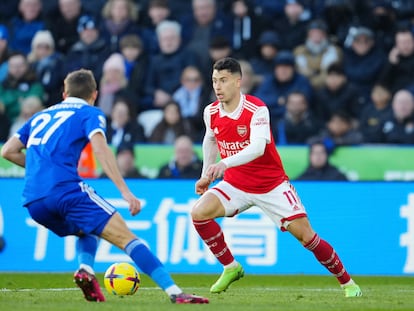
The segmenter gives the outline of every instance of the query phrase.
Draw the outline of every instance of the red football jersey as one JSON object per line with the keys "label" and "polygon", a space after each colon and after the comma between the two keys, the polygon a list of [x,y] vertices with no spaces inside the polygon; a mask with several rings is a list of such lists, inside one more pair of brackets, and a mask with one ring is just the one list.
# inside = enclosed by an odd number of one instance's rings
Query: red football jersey
{"label": "red football jersey", "polygon": [[[238,166],[228,168],[225,172],[223,179],[235,187],[246,192],[253,193],[266,193],[288,179],[279,155],[276,149],[274,139],[271,133],[269,120],[264,118],[259,118],[253,121],[255,122],[254,126],[262,126],[267,127],[270,134],[270,143],[266,144],[265,151],[263,155],[248,163]],[[225,115],[220,115],[220,105],[219,101],[212,103],[209,108],[211,130],[214,134],[216,139],[221,158],[226,158],[239,152],[250,144],[251,124],[254,113],[261,107],[266,106],[261,100],[256,97],[249,95],[242,95],[242,99],[241,108],[236,118],[230,118]]]}

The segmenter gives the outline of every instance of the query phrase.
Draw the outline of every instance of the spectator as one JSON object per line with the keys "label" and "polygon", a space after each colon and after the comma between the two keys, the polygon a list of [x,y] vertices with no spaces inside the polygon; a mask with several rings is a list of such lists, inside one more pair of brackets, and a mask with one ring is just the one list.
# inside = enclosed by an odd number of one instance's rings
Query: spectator
{"label": "spectator", "polygon": [[273,19],[272,29],[278,33],[280,37],[280,49],[285,50],[292,50],[305,42],[308,21],[308,18],[305,13],[305,6],[303,0],[286,0],[284,8],[284,14],[281,18]]}
{"label": "spectator", "polygon": [[328,38],[328,31],[326,23],[322,20],[313,20],[309,25],[307,29],[307,35],[305,43],[295,48],[294,52],[296,60],[296,64],[298,72],[307,77],[310,81],[314,89],[318,89],[322,87],[326,78],[327,67],[334,63],[341,62],[343,55],[341,49],[330,42]]}
{"label": "spectator", "polygon": [[[118,168],[123,178],[129,179],[134,178],[147,178],[140,173],[136,165],[135,149],[133,144],[123,143],[116,148],[116,160]],[[108,178],[106,174],[102,173],[100,177],[103,178]]]}
{"label": "spectator", "polygon": [[9,34],[7,29],[5,25],[0,25],[0,83],[6,78],[8,70],[8,59],[10,55],[11,52],[9,48]]}
{"label": "spectator", "polygon": [[293,53],[286,51],[280,51],[274,60],[273,69],[273,74],[265,77],[264,81],[259,86],[253,95],[257,96],[267,103],[270,111],[272,121],[275,122],[284,116],[285,112],[285,107],[287,95],[293,90],[297,90],[303,92],[306,96],[307,101],[311,102],[313,90],[308,79],[295,70],[295,59]]}
{"label": "spectator", "polygon": [[344,48],[344,68],[347,79],[357,87],[360,96],[366,103],[369,99],[371,90],[379,75],[386,61],[386,57],[382,49],[378,48],[374,40],[375,40],[374,33],[368,28],[361,26],[354,28],[353,34],[351,40],[351,46]]}
{"label": "spectator", "polygon": [[272,74],[274,65],[274,60],[276,56],[281,45],[280,39],[278,34],[273,31],[269,30],[263,32],[260,36],[257,43],[259,50],[256,57],[253,57],[250,61],[255,72],[258,75],[263,79],[267,74]]}
{"label": "spectator", "polygon": [[397,21],[395,12],[391,2],[386,0],[375,0],[371,1],[370,14],[372,15],[367,18],[367,22],[368,26],[372,29],[375,35],[375,39],[378,48],[387,53],[391,50],[394,44],[394,35],[396,31]]}
{"label": "spectator", "polygon": [[343,45],[344,42],[351,24],[355,22],[358,18],[356,7],[359,4],[363,4],[369,1],[367,1],[339,0],[341,1],[326,1],[323,10],[322,15],[328,26],[330,37],[331,35],[338,44]]}
{"label": "spectator", "polygon": [[205,107],[209,102],[208,96],[210,91],[205,88],[200,70],[196,67],[192,66],[188,66],[183,70],[181,78],[181,86],[173,93],[173,100],[177,102],[180,106],[181,112],[184,119],[188,120],[195,132],[193,136],[195,141],[201,142],[202,134],[204,133],[203,120],[203,111]]}
{"label": "spectator", "polygon": [[185,135],[192,137],[194,132],[188,120],[182,118],[181,110],[179,104],[174,101],[170,101],[164,106],[163,111],[163,116],[161,121],[156,125],[151,134],[147,142],[154,143],[169,144],[173,144],[175,140],[178,136]]}
{"label": "spectator", "polygon": [[323,142],[319,141],[312,143],[309,147],[309,164],[305,171],[296,178],[296,180],[305,181],[347,181],[348,179],[345,174],[341,172],[338,168],[331,164],[330,164],[329,160],[331,153]]}
{"label": "spectator", "polygon": [[322,141],[326,144],[328,148],[333,148],[337,146],[342,146],[357,145],[363,142],[363,138],[361,133],[355,125],[350,115],[343,111],[335,111],[331,116],[325,128],[317,135],[309,139],[307,143],[311,143],[317,140]]}
{"label": "spectator", "polygon": [[332,64],[327,71],[327,76],[324,87],[316,92],[316,103],[314,110],[318,118],[324,122],[328,121],[334,112],[341,110],[345,112],[354,118],[358,118],[360,110],[359,103],[358,92],[355,86],[347,80],[342,64]]}
{"label": "spectator", "polygon": [[150,68],[148,72],[147,80],[146,97],[143,103],[146,109],[158,109],[163,107],[170,101],[175,90],[179,87],[180,83],[181,74],[184,68],[190,65],[197,65],[196,54],[183,47],[181,39],[181,27],[179,23],[175,21],[163,21],[158,25],[156,30],[160,49],[160,53],[152,57],[150,61]]}
{"label": "spectator", "polygon": [[381,142],[388,144],[414,144],[414,99],[412,93],[404,89],[403,89],[396,92],[392,100],[392,115],[383,121]]}
{"label": "spectator", "polygon": [[12,124],[10,128],[9,137],[15,134],[19,128],[37,112],[42,110],[44,107],[42,101],[36,96],[29,96],[25,98],[24,98],[21,103],[21,108],[20,112],[18,116]]}
{"label": "spectator", "polygon": [[232,19],[233,27],[233,35],[231,45],[235,56],[240,59],[248,59],[255,56],[255,46],[259,36],[262,31],[263,26],[260,19],[256,15],[251,1],[247,0],[230,0],[228,4],[229,8],[227,8]]}
{"label": "spectator", "polygon": [[174,145],[174,158],[168,163],[161,167],[159,173],[158,178],[163,179],[196,179],[201,176],[202,166],[202,162],[195,152],[191,138],[187,136],[183,135],[176,138]]}
{"label": "spectator", "polygon": [[146,141],[143,128],[137,123],[136,118],[136,114],[134,110],[133,106],[128,100],[124,98],[119,97],[114,100],[114,102],[111,113],[107,123],[108,124],[106,134],[107,140],[110,145],[116,148],[124,144],[134,144],[147,142]]}
{"label": "spectator", "polygon": [[15,15],[18,10],[18,5],[19,5],[18,1],[14,0],[4,0],[0,1],[0,23],[5,24],[9,24],[10,21]]}
{"label": "spectator", "polygon": [[137,26],[138,14],[138,8],[136,4],[133,0],[108,0],[103,8],[102,13],[103,20],[100,26],[100,36],[105,39],[112,53],[119,52],[119,41],[125,34],[137,34],[145,44],[148,42],[148,36]]}
{"label": "spectator", "polygon": [[88,15],[84,15],[79,20],[77,30],[79,34],[80,38],[70,49],[65,60],[64,74],[83,68],[88,69],[92,71],[96,80],[99,81],[102,76],[102,70],[104,61],[110,56],[110,50],[104,39],[100,37],[97,23],[93,17]]}
{"label": "spectator", "polygon": [[27,58],[32,69],[35,71],[37,79],[42,85],[45,91],[45,106],[47,107],[59,102],[62,98],[62,87],[64,78],[62,69],[64,62],[64,58],[62,54],[55,51],[55,43],[52,35],[49,30],[40,30],[35,35],[32,41],[32,48]]}
{"label": "spectator", "polygon": [[359,122],[359,128],[364,138],[364,143],[381,143],[381,138],[382,126],[385,120],[385,119],[389,119],[392,114],[392,111],[390,103],[392,96],[391,92],[384,86],[380,84],[376,84],[372,89],[371,94],[371,100],[369,104],[362,110],[361,115]]}
{"label": "spectator", "polygon": [[9,136],[11,123],[9,119],[5,113],[4,108],[1,104],[0,107],[0,142],[6,142]]}
{"label": "spectator", "polygon": [[250,62],[246,60],[239,60],[239,63],[241,67],[242,72],[241,83],[241,92],[244,94],[253,94],[256,90],[262,80],[260,76],[255,73],[253,68]]}
{"label": "spectator", "polygon": [[149,66],[149,59],[147,53],[145,53],[142,41],[138,35],[130,34],[122,37],[120,41],[120,49],[124,59],[126,73],[125,74],[128,82],[127,85],[127,89],[134,97],[137,113],[141,112],[141,101],[145,94],[145,86],[146,76]]}
{"label": "spectator", "polygon": [[381,74],[379,81],[390,89],[394,93],[399,90],[410,86],[414,79],[414,36],[412,32],[409,28],[400,28],[395,35],[395,45],[389,53],[387,62]]}
{"label": "spectator", "polygon": [[209,44],[208,53],[208,58],[205,62],[210,64],[209,70],[203,72],[203,79],[207,89],[212,89],[211,73],[211,69],[214,63],[218,60],[222,58],[232,56],[233,52],[232,47],[230,41],[226,38],[222,36],[212,37]]}
{"label": "spectator", "polygon": [[14,52],[9,58],[8,74],[5,80],[0,85],[0,112],[3,108],[7,116],[11,122],[14,122],[21,110],[21,103],[23,99],[29,96],[37,96],[43,103],[44,91],[42,86],[36,79],[36,75],[30,68],[25,55],[19,52]]}
{"label": "spectator", "polygon": [[79,35],[77,30],[79,18],[86,13],[82,5],[81,0],[58,0],[58,8],[52,11],[46,19],[46,28],[52,32],[53,37],[56,44],[56,51],[57,51],[65,55],[69,52],[70,48],[79,40]]}
{"label": "spectator", "polygon": [[122,55],[118,53],[114,53],[104,62],[103,69],[103,74],[99,84],[99,88],[100,90],[97,101],[97,104],[105,114],[107,117],[111,112],[114,101],[117,96],[122,96],[126,98],[131,101],[134,107],[138,107],[134,101],[135,99],[132,92],[127,89],[128,82],[125,71],[126,71],[124,59]]}
{"label": "spectator", "polygon": [[42,11],[42,4],[41,0],[19,0],[18,15],[12,18],[10,24],[9,28],[10,32],[10,39],[9,43],[12,50],[20,52],[26,55],[30,52],[32,39],[36,32],[45,28],[45,24],[41,17]]}
{"label": "spectator", "polygon": [[277,145],[296,144],[304,144],[311,137],[317,134],[322,126],[322,124],[315,118],[310,110],[305,94],[299,91],[292,91],[287,97],[285,116],[277,122],[271,122],[271,126]]}
{"label": "spectator", "polygon": [[230,42],[232,42],[233,31],[230,17],[222,12],[217,6],[216,0],[192,0],[192,14],[184,17],[180,22],[183,30],[182,34],[184,42],[197,56],[201,63],[203,73],[207,71],[211,68],[207,61],[209,58],[208,52],[211,39],[218,36],[225,37]]}
{"label": "spectator", "polygon": [[149,45],[146,48],[147,53],[152,54],[156,54],[160,52],[156,33],[156,29],[159,24],[163,21],[168,20],[176,20],[171,13],[168,0],[149,0],[148,7],[145,15],[143,16],[145,29],[148,35],[148,42],[145,42]]}

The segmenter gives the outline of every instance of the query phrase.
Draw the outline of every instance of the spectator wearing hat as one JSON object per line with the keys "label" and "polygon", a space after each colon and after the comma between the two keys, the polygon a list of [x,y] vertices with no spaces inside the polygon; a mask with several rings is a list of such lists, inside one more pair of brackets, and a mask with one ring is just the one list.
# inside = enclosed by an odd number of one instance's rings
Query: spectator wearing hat
{"label": "spectator wearing hat", "polygon": [[268,105],[272,121],[275,122],[284,116],[286,108],[285,106],[287,97],[290,92],[294,90],[300,91],[305,94],[306,98],[309,103],[312,101],[313,91],[312,87],[308,79],[304,76],[296,71],[295,66],[295,58],[292,52],[288,51],[280,51],[274,60],[273,69],[273,73],[266,76],[253,95],[254,95],[262,99]]}
{"label": "spectator wearing hat", "polygon": [[65,55],[66,55],[70,49],[79,39],[79,34],[77,30],[79,18],[87,13],[84,8],[81,0],[58,0],[58,6],[46,16],[46,28],[51,31],[55,42],[55,50]]}
{"label": "spectator wearing hat", "polygon": [[101,109],[107,117],[111,114],[111,113],[115,98],[121,96],[128,99],[134,107],[135,111],[138,106],[135,100],[134,94],[127,88],[128,82],[126,75],[126,70],[124,58],[121,53],[113,53],[104,62],[102,71],[103,71],[101,80],[99,82],[99,92],[97,102],[97,106],[101,108]]}
{"label": "spectator wearing hat", "polygon": [[325,81],[327,68],[333,63],[340,62],[342,59],[342,51],[339,47],[329,42],[327,31],[328,30],[325,22],[321,20],[313,20],[309,25],[307,31],[307,35],[305,43],[295,48],[294,51],[296,62],[297,70],[309,79],[314,89],[318,89],[322,87]]}
{"label": "spectator wearing hat", "polygon": [[261,34],[257,43],[258,47],[258,52],[256,56],[250,59],[251,64],[255,73],[263,79],[264,76],[272,73],[273,69],[274,60],[278,52],[279,48],[281,44],[279,35],[275,31],[267,30]]}
{"label": "spectator wearing hat", "polygon": [[83,15],[79,20],[77,29],[80,39],[72,46],[67,55],[65,61],[64,75],[75,70],[83,68],[88,69],[92,71],[97,81],[101,80],[102,74],[102,68],[105,61],[111,53],[109,47],[103,38],[100,37],[97,22],[91,15]]}
{"label": "spectator wearing hat", "polygon": [[31,46],[31,42],[33,37],[37,31],[45,29],[45,24],[41,17],[42,11],[42,4],[41,0],[19,0],[18,13],[11,21],[9,26],[10,36],[10,40],[9,42],[11,50],[20,52],[26,55],[30,52]]}
{"label": "spectator wearing hat", "polygon": [[376,46],[374,34],[369,28],[363,26],[359,26],[354,29],[350,46],[344,46],[344,68],[347,79],[357,87],[360,99],[365,102],[369,102],[372,87],[378,78],[386,61],[386,56],[382,49],[381,49]]}
{"label": "spectator wearing hat", "polygon": [[306,34],[308,21],[309,17],[306,11],[304,1],[300,0],[285,0],[284,9],[284,14],[281,18],[273,19],[272,29],[273,29],[279,34],[280,38],[280,49],[292,50],[296,47],[304,43],[306,38]]}
{"label": "spectator wearing hat", "polygon": [[388,59],[379,77],[379,81],[390,89],[394,93],[401,89],[409,87],[414,82],[414,35],[412,31],[409,27],[403,27],[398,29],[395,35],[395,45],[388,54]]}
{"label": "spectator wearing hat", "polygon": [[336,111],[344,111],[354,119],[358,119],[359,117],[361,108],[358,99],[358,90],[347,78],[342,64],[334,63],[327,68],[327,75],[324,86],[320,89],[316,91],[315,100],[316,105],[314,106],[314,110],[318,118],[325,122],[327,122]]}
{"label": "spectator wearing hat", "polygon": [[62,89],[64,77],[62,69],[64,62],[63,54],[55,51],[55,43],[52,35],[49,30],[40,30],[34,35],[32,42],[32,49],[28,56],[28,60],[31,67],[35,72],[38,80],[42,85],[46,93],[44,103],[47,107],[59,102],[62,98]]}
{"label": "spectator wearing hat", "polygon": [[6,26],[0,24],[0,83],[6,78],[8,69],[8,61],[7,63],[8,57],[9,57],[11,52],[9,48],[8,39],[9,41],[9,35],[8,30]]}

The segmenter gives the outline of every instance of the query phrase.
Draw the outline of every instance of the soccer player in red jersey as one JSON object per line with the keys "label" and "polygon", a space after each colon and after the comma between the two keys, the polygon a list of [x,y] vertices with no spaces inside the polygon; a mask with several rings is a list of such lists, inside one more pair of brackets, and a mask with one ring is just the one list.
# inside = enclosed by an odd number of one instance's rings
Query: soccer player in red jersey
{"label": "soccer player in red jersey", "polygon": [[[223,233],[215,218],[226,216],[230,217],[242,212],[253,206],[258,206],[271,218],[282,231],[289,231],[303,246],[314,254],[317,260],[331,272],[338,280],[345,292],[345,297],[355,297],[363,295],[360,288],[351,278],[334,249],[313,230],[307,216],[305,209],[285,172],[271,133],[269,110],[260,99],[250,95],[241,94],[240,87],[242,74],[239,63],[234,58],[225,58],[216,62],[213,67],[212,81],[217,100],[204,109],[204,119],[206,130],[202,145],[204,163],[201,177],[195,184],[196,193],[202,195],[193,208],[191,213],[195,229],[211,251],[224,267],[224,271],[216,282],[209,290],[213,293],[219,293],[226,290],[231,283],[243,277],[244,273],[243,267],[234,258],[225,241]],[[223,179],[209,189],[210,183],[222,177]],[[222,160],[216,162],[218,152]]]}

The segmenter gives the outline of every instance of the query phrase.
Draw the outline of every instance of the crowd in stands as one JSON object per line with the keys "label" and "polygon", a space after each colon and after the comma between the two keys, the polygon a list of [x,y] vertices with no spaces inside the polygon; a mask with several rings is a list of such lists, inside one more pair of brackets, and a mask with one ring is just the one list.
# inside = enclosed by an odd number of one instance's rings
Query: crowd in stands
{"label": "crowd in stands", "polygon": [[183,0],[2,0],[0,4],[0,142],[5,141],[32,113],[61,101],[63,78],[71,71],[81,68],[92,69],[99,86],[97,104],[108,117],[108,141],[116,147],[122,144],[151,143],[173,144],[179,136],[188,135],[194,143],[200,143],[204,132],[202,116],[204,107],[215,99],[211,83],[212,64],[219,58],[230,56],[240,60],[243,73],[242,90],[262,99],[269,106],[272,130],[278,145],[297,144],[311,144],[316,141],[335,146],[363,144],[414,144],[414,2],[409,0]]}

